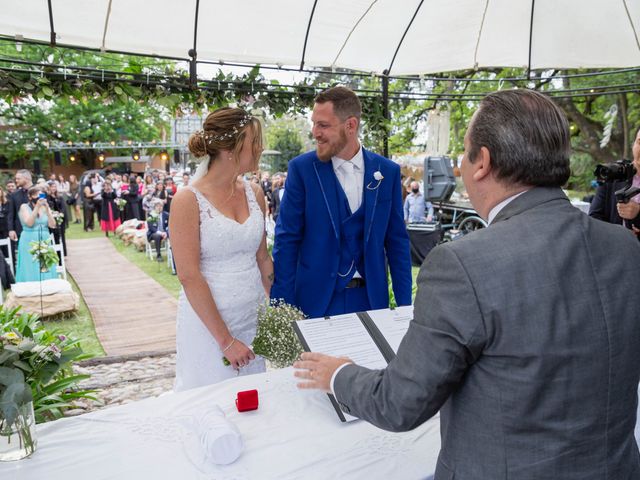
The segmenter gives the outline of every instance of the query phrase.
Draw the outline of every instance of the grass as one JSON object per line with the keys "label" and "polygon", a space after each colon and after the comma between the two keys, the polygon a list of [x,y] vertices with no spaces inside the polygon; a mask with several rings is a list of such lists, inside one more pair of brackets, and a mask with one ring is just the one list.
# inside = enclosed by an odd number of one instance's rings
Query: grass
{"label": "grass", "polygon": [[118,252],[165,288],[170,294],[177,298],[180,292],[181,286],[177,276],[172,274],[164,256],[164,262],[157,262],[155,259],[151,260],[146,256],[144,252],[139,252],[131,245],[126,246],[122,240],[110,235],[110,239]]}
{"label": "grass", "polygon": [[97,337],[94,326],[93,320],[83,297],[74,279],[68,274],[68,279],[71,284],[74,291],[80,295],[80,306],[78,310],[72,314],[53,319],[45,319],[44,322],[48,328],[58,330],[66,335],[80,340],[81,346],[84,352],[96,357],[105,356],[105,353]]}

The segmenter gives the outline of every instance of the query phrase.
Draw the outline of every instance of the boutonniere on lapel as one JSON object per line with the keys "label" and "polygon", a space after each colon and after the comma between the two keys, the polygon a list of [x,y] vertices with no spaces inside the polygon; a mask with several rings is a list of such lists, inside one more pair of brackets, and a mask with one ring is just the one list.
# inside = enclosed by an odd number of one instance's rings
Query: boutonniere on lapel
{"label": "boutonniere on lapel", "polygon": [[374,180],[367,185],[367,189],[372,190],[374,190],[378,188],[384,178],[380,171],[375,171],[373,174]]}

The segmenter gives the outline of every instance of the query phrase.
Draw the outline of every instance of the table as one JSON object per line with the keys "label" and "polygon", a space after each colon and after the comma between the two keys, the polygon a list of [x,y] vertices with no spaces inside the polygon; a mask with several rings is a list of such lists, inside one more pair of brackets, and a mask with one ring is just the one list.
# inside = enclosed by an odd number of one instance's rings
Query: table
{"label": "table", "polygon": [[[440,443],[438,415],[411,432],[399,433],[385,432],[363,421],[341,424],[325,394],[317,391],[301,391],[296,388],[292,368],[236,378],[215,385],[162,396],[39,425],[37,452],[29,459],[0,465],[0,479],[5,480],[64,480],[86,478],[94,480],[109,479],[233,480],[252,479],[415,479],[428,477],[434,473]],[[218,404],[240,431],[245,443],[244,452],[236,462],[228,466],[198,465],[192,442],[197,438],[193,432],[193,421],[213,404]],[[236,391],[258,388],[261,405],[257,411],[238,413],[235,408]]]}

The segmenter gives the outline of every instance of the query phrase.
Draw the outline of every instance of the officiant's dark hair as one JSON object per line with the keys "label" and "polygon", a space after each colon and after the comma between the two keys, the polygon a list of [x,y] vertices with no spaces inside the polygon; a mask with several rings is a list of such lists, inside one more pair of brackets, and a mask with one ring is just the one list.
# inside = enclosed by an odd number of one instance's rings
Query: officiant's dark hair
{"label": "officiant's dark hair", "polygon": [[259,120],[241,108],[223,107],[208,114],[203,124],[203,129],[192,134],[189,139],[188,148],[195,157],[203,157],[209,154],[210,160],[215,159],[222,150],[232,151],[237,162],[248,130],[254,133],[252,148],[258,158],[262,150],[262,128]]}
{"label": "officiant's dark hair", "polygon": [[497,179],[509,184],[559,187],[566,183],[570,175],[569,159],[571,151],[569,124],[563,111],[548,97],[538,92],[524,89],[515,89],[491,93],[483,99],[469,126],[467,134],[470,146],[468,156],[471,163],[475,161],[482,146],[486,147],[490,153],[492,169],[495,169]]}
{"label": "officiant's dark hair", "polygon": [[326,90],[317,95],[315,99],[315,103],[322,104],[328,102],[332,102],[335,115],[343,121],[352,116],[360,120],[362,111],[361,103],[356,94],[349,88],[342,86],[336,86]]}

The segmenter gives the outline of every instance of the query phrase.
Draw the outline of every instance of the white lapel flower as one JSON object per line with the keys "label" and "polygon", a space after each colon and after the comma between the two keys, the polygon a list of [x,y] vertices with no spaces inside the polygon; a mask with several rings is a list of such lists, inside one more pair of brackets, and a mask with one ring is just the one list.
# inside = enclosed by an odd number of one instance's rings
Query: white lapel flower
{"label": "white lapel flower", "polygon": [[[372,190],[374,190],[378,188],[384,178],[380,171],[376,171],[374,173],[373,172],[374,182],[371,182],[367,185],[367,189]],[[378,183],[373,184],[376,182]]]}

